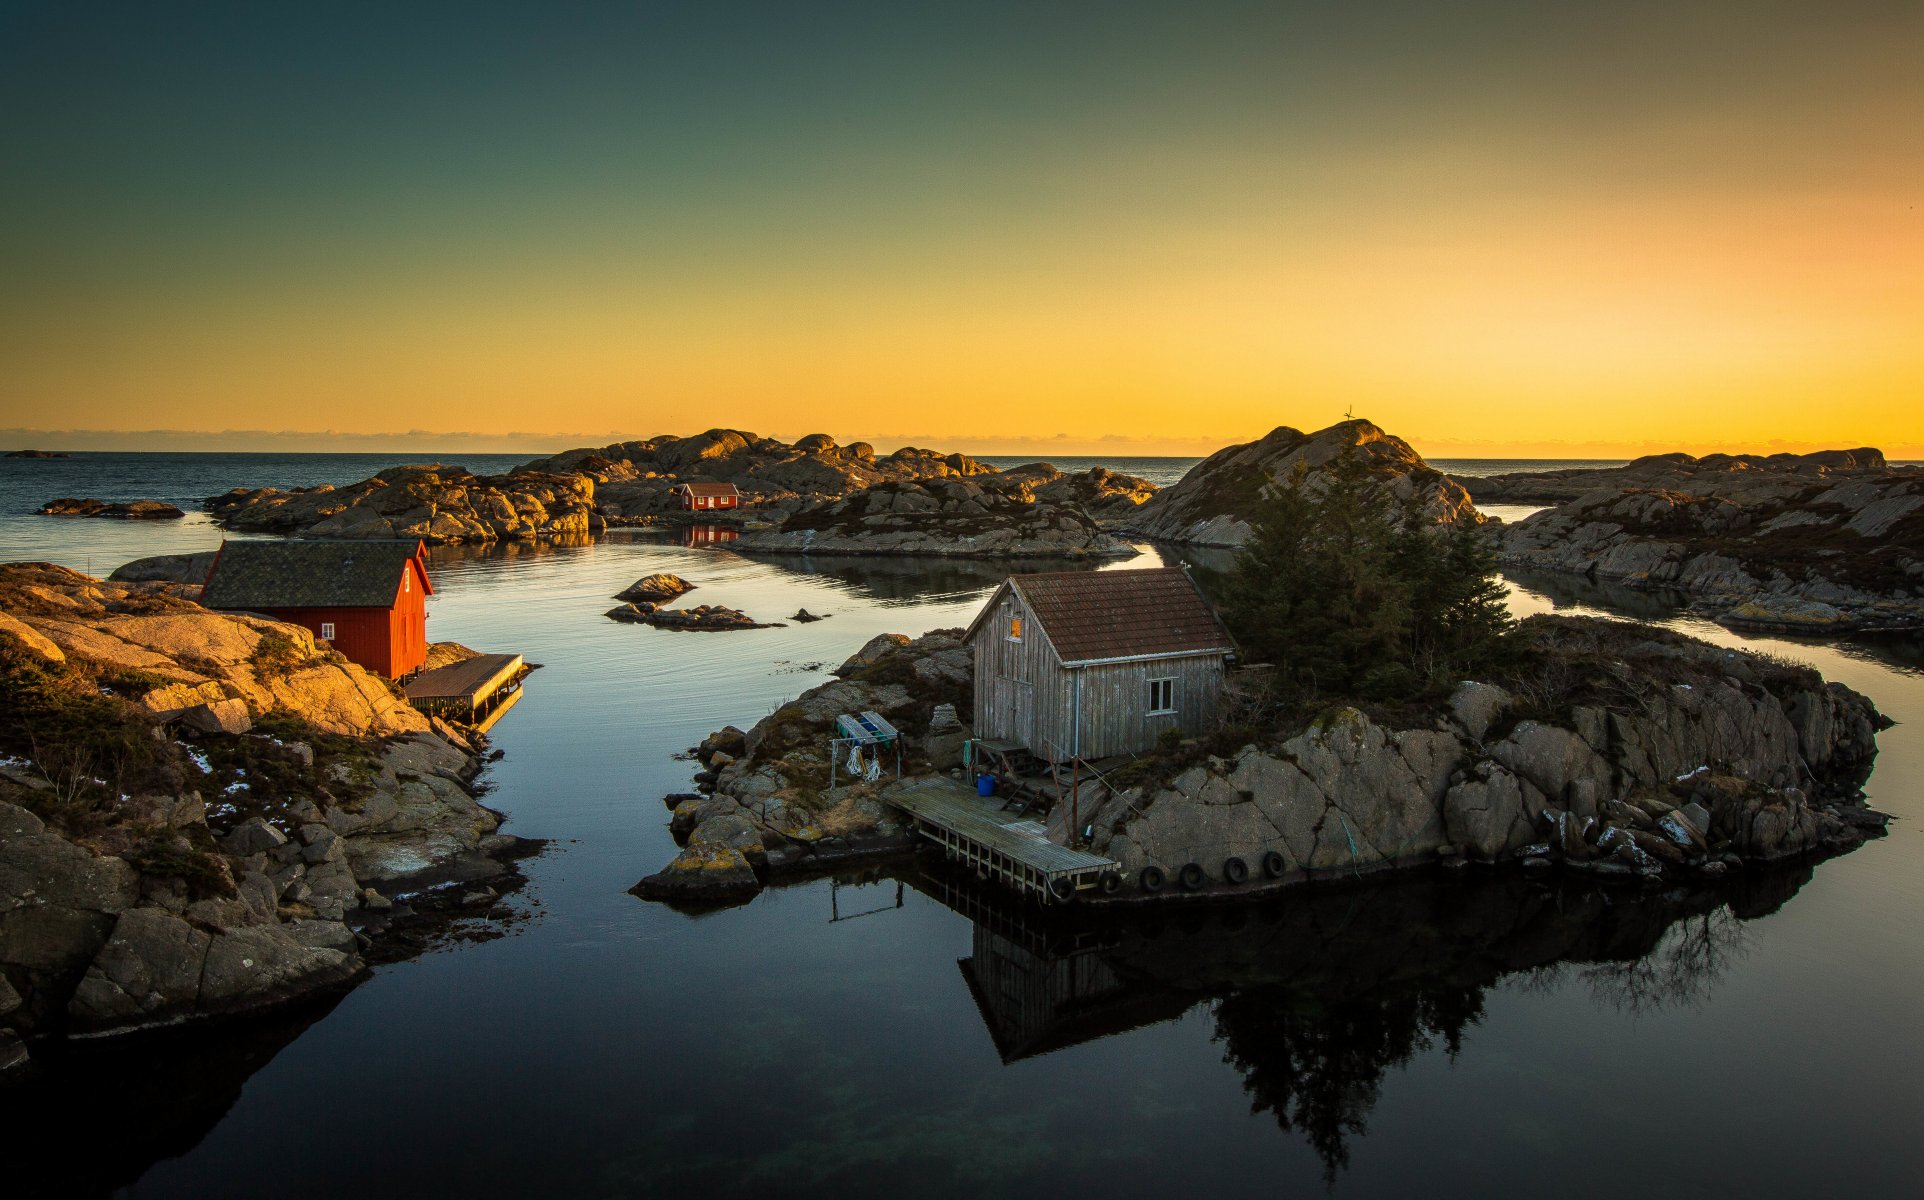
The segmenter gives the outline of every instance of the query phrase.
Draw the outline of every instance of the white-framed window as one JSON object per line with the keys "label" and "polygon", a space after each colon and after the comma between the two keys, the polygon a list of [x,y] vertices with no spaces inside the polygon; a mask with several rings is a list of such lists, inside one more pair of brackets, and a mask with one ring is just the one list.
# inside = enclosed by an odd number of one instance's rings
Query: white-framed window
{"label": "white-framed window", "polygon": [[1151,678],[1147,681],[1148,695],[1148,711],[1149,715],[1171,714],[1176,711],[1174,695],[1175,678]]}
{"label": "white-framed window", "polygon": [[336,627],[334,623],[330,622],[323,622],[320,626],[320,637],[324,640],[333,641],[336,636]]}

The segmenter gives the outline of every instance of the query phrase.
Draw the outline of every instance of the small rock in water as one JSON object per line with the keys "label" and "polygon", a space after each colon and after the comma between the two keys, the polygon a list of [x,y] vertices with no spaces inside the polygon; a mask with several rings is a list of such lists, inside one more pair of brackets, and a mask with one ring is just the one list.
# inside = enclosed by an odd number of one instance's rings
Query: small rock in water
{"label": "small rock in water", "polygon": [[811,623],[824,619],[831,614],[814,614],[805,608],[800,608],[790,619],[800,623]]}

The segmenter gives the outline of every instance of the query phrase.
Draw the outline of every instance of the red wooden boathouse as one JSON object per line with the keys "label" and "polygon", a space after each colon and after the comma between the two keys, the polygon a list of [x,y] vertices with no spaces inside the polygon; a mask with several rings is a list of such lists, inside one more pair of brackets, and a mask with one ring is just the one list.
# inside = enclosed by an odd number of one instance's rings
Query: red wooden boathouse
{"label": "red wooden boathouse", "polygon": [[208,608],[254,612],[305,627],[351,661],[397,680],[421,668],[426,661],[425,600],[433,592],[425,566],[426,546],[418,540],[344,541],[224,541],[209,572],[200,602]]}
{"label": "red wooden boathouse", "polygon": [[739,508],[740,498],[736,485],[729,483],[681,483],[676,490],[682,509],[705,511]]}

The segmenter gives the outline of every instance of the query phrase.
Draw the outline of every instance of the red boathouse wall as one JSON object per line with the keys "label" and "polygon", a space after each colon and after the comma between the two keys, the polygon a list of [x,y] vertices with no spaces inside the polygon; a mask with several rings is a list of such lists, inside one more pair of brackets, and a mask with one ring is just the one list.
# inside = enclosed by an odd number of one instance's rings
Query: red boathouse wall
{"label": "red boathouse wall", "polygon": [[324,623],[334,625],[334,635],[329,644],[345,657],[363,667],[397,679],[423,667],[426,658],[425,599],[431,590],[419,558],[409,561],[406,581],[398,580],[393,606],[387,609],[367,607],[341,608],[309,607],[265,610],[265,615],[305,627],[320,639]]}

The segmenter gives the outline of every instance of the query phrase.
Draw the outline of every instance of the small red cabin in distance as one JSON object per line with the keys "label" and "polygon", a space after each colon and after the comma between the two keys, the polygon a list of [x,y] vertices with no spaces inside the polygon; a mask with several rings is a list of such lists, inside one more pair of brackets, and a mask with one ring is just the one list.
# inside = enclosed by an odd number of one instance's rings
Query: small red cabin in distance
{"label": "small red cabin in distance", "polygon": [[396,680],[419,669],[426,663],[425,600],[433,591],[426,569],[426,546],[418,540],[348,541],[226,541],[216,556],[203,589],[201,604],[212,609],[253,612],[305,627],[351,661]]}
{"label": "small red cabin in distance", "polygon": [[685,510],[697,510],[706,511],[738,508],[741,499],[736,485],[729,483],[714,484],[708,483],[684,483],[679,485],[676,491],[681,507]]}

